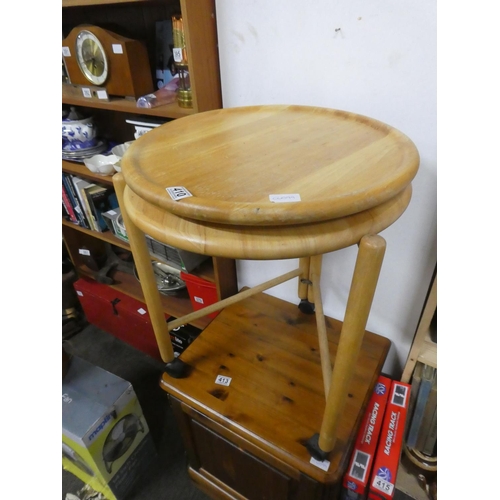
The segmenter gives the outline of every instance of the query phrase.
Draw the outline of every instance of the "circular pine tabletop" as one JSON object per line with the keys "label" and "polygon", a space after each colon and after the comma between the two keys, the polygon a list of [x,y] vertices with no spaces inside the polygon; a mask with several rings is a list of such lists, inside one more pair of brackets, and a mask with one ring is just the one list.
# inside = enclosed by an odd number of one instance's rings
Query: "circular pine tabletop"
{"label": "circular pine tabletop", "polygon": [[122,172],[127,185],[138,197],[177,216],[207,222],[232,225],[271,226],[305,224],[341,218],[373,208],[397,196],[410,184],[419,169],[419,154],[413,142],[397,129],[374,119],[348,112],[318,107],[286,105],[269,105],[221,109],[200,113],[169,122],[145,134],[131,145],[122,161]]}

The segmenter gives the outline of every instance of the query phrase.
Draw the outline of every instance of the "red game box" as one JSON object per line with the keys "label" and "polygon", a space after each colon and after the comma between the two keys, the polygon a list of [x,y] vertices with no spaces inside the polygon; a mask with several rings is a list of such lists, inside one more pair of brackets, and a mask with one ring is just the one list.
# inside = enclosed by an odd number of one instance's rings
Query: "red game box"
{"label": "red game box", "polygon": [[379,376],[366,410],[356,438],[354,448],[348,470],[344,475],[343,480],[343,486],[341,496],[341,500],[361,500],[367,498],[368,483],[373,462],[382,425],[383,418],[387,403],[391,386],[391,379],[383,376]]}
{"label": "red game box", "polygon": [[396,480],[402,450],[404,435],[410,392],[410,385],[401,382],[393,381],[383,423],[370,481],[370,485],[368,497],[369,500],[390,500],[394,497]]}

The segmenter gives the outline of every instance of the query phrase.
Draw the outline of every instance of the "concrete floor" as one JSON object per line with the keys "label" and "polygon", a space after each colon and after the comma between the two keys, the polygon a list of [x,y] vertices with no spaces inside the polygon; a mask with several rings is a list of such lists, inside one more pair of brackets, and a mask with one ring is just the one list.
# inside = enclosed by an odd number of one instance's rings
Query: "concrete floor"
{"label": "concrete floor", "polygon": [[[196,487],[187,474],[185,452],[178,430],[165,393],[159,386],[159,378],[163,369],[162,363],[141,352],[92,325],[88,325],[78,333],[63,341],[63,346],[68,354],[77,356],[114,374],[130,382],[134,388],[142,408],[158,453],[158,459],[145,476],[140,478],[127,500],[209,500],[207,496]],[[419,471],[403,457],[402,464],[399,470],[395,500],[429,500],[428,496],[418,483],[416,476]],[[62,498],[65,500],[67,493],[75,494],[84,486],[83,482],[67,471],[62,470]]]}
{"label": "concrete floor", "polygon": [[[166,394],[159,386],[159,378],[162,372],[162,363],[146,355],[112,336],[91,325],[62,343],[68,353],[77,356],[114,374],[131,383],[140,403],[158,454],[157,460],[144,476],[139,479],[127,500],[208,500],[207,496],[196,487],[187,474],[185,452],[174,418],[169,406]],[[65,500],[67,493],[76,494],[85,484],[69,472],[62,470],[62,498]]]}

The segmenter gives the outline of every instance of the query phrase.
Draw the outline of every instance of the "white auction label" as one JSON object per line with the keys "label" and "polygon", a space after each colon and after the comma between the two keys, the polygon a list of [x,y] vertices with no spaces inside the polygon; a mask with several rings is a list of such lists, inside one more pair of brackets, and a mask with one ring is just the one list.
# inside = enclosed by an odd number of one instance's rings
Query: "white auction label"
{"label": "white auction label", "polygon": [[320,468],[325,471],[328,471],[330,465],[330,461],[326,460],[322,461],[320,461],[312,457],[311,456],[310,462],[311,464],[316,466]]}
{"label": "white auction label", "polygon": [[170,187],[166,188],[166,190],[170,196],[174,201],[177,201],[184,198],[191,197],[192,195],[185,187],[181,186],[172,186],[174,187]]}
{"label": "white auction label", "polygon": [[229,386],[231,382],[232,378],[230,377],[225,376],[221,375],[218,375],[216,378],[215,383],[220,385]]}
{"label": "white auction label", "polygon": [[269,197],[270,201],[276,203],[293,202],[297,202],[301,201],[301,199],[300,194],[270,194]]}
{"label": "white auction label", "polygon": [[182,48],[173,48],[172,51],[174,61],[180,63],[178,62],[182,62]]}
{"label": "white auction label", "polygon": [[92,96],[92,91],[88,88],[84,88],[80,89],[82,90],[83,97],[87,98],[91,98]]}
{"label": "white auction label", "polygon": [[379,476],[376,476],[373,481],[372,486],[377,489],[390,495],[392,495],[393,489],[394,489],[394,485]]}
{"label": "white auction label", "polygon": [[114,54],[123,54],[123,48],[121,44],[112,44],[112,50]]}
{"label": "white auction label", "polygon": [[142,315],[146,314],[147,311],[145,309],[141,308],[137,310],[138,313]]}
{"label": "white auction label", "polygon": [[89,250],[87,249],[79,249],[79,254],[89,256],[91,255]]}

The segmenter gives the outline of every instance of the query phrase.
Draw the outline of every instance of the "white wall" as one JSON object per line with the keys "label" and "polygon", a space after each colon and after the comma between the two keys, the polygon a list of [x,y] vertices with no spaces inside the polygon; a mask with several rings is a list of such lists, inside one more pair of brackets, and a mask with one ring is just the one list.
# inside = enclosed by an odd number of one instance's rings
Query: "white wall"
{"label": "white wall", "polygon": [[[306,2],[298,0],[216,0],[220,59],[224,107],[260,104],[296,104],[322,106],[355,112],[381,120],[401,130],[415,142],[421,157],[420,169],[413,183],[414,193],[409,208],[395,224],[380,234],[387,240],[387,250],[367,329],[391,339],[393,343],[384,368],[384,372],[399,377],[406,360],[436,260],[436,0],[310,0]],[[357,249],[351,247],[325,256],[321,284],[325,314],[343,320]],[[263,262],[239,261],[238,266],[239,286],[252,286],[296,266],[296,261]],[[273,296],[298,304],[296,279],[267,291]]]}

